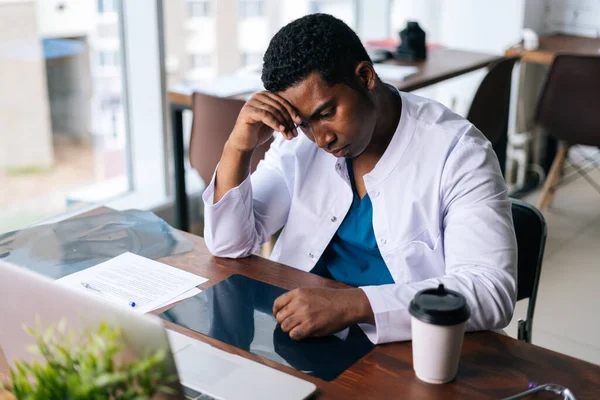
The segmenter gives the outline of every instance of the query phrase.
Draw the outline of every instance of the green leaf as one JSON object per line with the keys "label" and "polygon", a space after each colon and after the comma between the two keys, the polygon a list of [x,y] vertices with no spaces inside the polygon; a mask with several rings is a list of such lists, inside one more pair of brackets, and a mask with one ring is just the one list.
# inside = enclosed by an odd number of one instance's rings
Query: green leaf
{"label": "green leaf", "polygon": [[28,350],[41,354],[46,360],[41,364],[37,361],[32,363],[16,362],[14,367],[10,371],[13,393],[19,400],[66,399],[72,400],[89,399],[147,399],[163,389],[172,390],[163,384],[175,381],[177,377],[168,375],[165,365],[166,353],[164,349],[147,354],[134,362],[120,363],[115,362],[125,345],[121,329],[103,322],[94,329],[88,329],[84,331],[67,330],[67,322],[63,319],[56,325],[51,325],[44,332],[39,316],[36,316],[35,328],[24,326],[25,331],[35,339],[36,346],[28,346]]}
{"label": "green leaf", "polygon": [[66,318],[62,318],[59,322],[57,326],[57,330],[61,335],[65,333],[66,331],[67,323]]}
{"label": "green leaf", "polygon": [[26,349],[29,353],[37,355],[41,355],[41,353],[37,345],[28,345],[26,348]]}

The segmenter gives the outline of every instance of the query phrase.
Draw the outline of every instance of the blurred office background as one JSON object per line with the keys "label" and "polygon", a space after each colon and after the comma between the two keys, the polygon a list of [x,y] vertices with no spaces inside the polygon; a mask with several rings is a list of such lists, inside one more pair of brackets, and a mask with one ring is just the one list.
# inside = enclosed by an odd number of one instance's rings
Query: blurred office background
{"label": "blurred office background", "polygon": [[[168,0],[158,1],[108,0],[0,0],[0,234],[60,214],[98,203],[119,209],[136,208],[153,210],[170,222],[174,220],[174,192],[168,91],[189,88],[231,74],[257,73],[270,39],[284,24],[305,14],[320,12],[334,14],[354,28],[365,43],[393,42],[409,20],[417,20],[426,32],[429,44],[500,55],[521,40],[523,29],[531,29],[540,34],[559,32],[588,37],[600,37],[600,0]],[[600,364],[600,322],[592,320],[597,311],[581,299],[582,293],[598,297],[592,286],[600,279],[597,244],[600,240],[600,196],[581,180],[572,182],[557,195],[554,206],[545,213],[550,230],[536,314],[534,343]],[[436,99],[464,116],[486,71],[478,70],[415,92]],[[533,131],[533,111],[548,67],[533,65],[521,71],[520,110],[516,123],[519,131]],[[201,208],[198,198],[205,184],[186,163],[186,174],[192,222],[201,227]],[[189,141],[191,115],[186,113],[184,120],[185,143]],[[535,204],[535,190],[524,197]],[[513,323],[508,332],[516,335]]]}

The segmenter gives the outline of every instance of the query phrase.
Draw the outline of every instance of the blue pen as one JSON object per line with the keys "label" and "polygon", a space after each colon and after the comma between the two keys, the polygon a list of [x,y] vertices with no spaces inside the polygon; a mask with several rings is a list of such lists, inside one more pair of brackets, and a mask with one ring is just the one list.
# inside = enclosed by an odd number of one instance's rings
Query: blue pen
{"label": "blue pen", "polygon": [[[103,291],[93,286],[86,282],[80,282],[83,287],[87,289],[95,292],[107,298],[109,298],[120,303],[121,303],[125,302],[119,297]],[[136,303],[134,301],[130,301],[127,303],[130,307],[134,308],[136,307]]]}

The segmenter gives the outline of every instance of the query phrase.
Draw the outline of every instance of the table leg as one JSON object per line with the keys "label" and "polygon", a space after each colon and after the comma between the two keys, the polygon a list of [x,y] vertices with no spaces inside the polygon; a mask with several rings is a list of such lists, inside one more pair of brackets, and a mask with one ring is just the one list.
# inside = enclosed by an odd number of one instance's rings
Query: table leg
{"label": "table leg", "polygon": [[175,183],[175,207],[177,228],[184,231],[189,232],[189,227],[188,202],[186,190],[185,175],[185,164],[183,130],[183,109],[177,106],[171,105],[171,113],[173,144],[174,167]]}

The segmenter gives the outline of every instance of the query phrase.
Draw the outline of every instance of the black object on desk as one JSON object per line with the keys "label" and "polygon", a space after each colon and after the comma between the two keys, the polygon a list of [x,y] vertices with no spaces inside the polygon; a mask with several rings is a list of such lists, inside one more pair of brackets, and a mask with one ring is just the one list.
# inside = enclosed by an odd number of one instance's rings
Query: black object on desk
{"label": "black object on desk", "polygon": [[274,300],[287,290],[236,274],[193,297],[186,300],[160,315],[161,318],[279,363],[296,369],[325,380],[333,380],[375,347],[358,326],[351,326],[343,335],[314,338],[298,341],[291,339],[287,333],[283,332],[272,314]]}
{"label": "black object on desk", "polygon": [[416,21],[408,21],[406,28],[399,32],[401,43],[397,50],[396,58],[402,60],[417,61],[426,60],[426,34]]}

